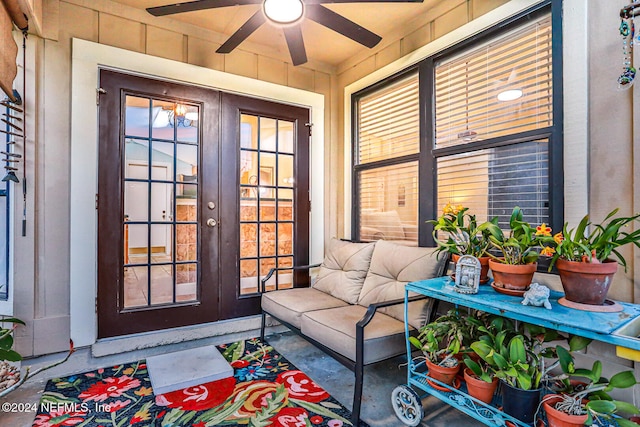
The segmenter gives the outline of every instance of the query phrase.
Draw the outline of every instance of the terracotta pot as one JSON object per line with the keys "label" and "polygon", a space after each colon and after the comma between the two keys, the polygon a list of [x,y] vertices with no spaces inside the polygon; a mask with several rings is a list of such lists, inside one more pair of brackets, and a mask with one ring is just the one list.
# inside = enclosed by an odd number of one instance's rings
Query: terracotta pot
{"label": "terracotta pot", "polygon": [[[483,257],[478,258],[480,262],[481,266],[480,284],[484,284],[488,283],[489,279],[488,275],[489,267],[489,261],[491,258],[487,256]],[[453,254],[452,254],[452,261],[456,264],[461,255]]]}
{"label": "terracotta pot", "polygon": [[494,284],[498,287],[501,287],[507,289],[524,291],[531,283],[534,274],[537,268],[537,263],[526,264],[522,265],[513,265],[500,263],[491,259],[489,262],[489,266],[492,272],[494,280]]}
{"label": "terracotta pot", "polygon": [[574,427],[583,426],[587,418],[587,414],[583,415],[569,415],[554,408],[554,405],[563,399],[560,395],[546,395],[543,399],[543,406],[547,416],[547,421],[548,427]]}
{"label": "terracotta pot", "polygon": [[610,286],[618,267],[617,262],[609,259],[600,264],[571,261],[558,259],[556,264],[565,294],[567,300],[583,304],[602,305],[605,301]]}
{"label": "terracotta pot", "polygon": [[467,387],[468,394],[481,401],[488,404],[492,401],[494,394],[498,384],[498,380],[495,376],[490,384],[474,375],[470,369],[466,368],[464,371],[464,377]]}
{"label": "terracotta pot", "polygon": [[429,360],[426,360],[426,364],[428,369],[428,376],[443,383],[448,385],[452,385],[455,378],[460,368],[460,363],[454,367],[446,367],[440,366],[435,364]]}

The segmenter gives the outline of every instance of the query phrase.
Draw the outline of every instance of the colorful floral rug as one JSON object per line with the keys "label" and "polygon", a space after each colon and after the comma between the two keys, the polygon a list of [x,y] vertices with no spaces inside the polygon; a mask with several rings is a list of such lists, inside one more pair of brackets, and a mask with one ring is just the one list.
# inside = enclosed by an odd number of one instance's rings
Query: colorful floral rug
{"label": "colorful floral rug", "polygon": [[282,427],[334,427],[351,426],[350,412],[307,376],[268,345],[255,338],[217,347],[234,369],[233,377],[157,396],[153,392],[144,360],[62,378],[55,378],[48,381],[32,427],[126,427],[209,427],[213,426]]}

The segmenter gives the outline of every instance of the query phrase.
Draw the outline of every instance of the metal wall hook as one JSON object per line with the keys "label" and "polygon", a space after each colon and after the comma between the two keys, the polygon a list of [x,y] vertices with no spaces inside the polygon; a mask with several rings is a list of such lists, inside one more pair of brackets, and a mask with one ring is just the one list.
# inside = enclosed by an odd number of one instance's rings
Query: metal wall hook
{"label": "metal wall hook", "polygon": [[14,171],[9,171],[2,180],[2,182],[6,182],[11,181],[17,183],[19,183],[20,182]]}

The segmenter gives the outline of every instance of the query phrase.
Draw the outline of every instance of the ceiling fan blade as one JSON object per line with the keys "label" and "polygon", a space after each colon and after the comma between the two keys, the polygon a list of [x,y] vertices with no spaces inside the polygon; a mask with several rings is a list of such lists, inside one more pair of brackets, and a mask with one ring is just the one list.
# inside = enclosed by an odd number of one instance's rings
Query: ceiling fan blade
{"label": "ceiling fan blade", "polygon": [[283,30],[285,37],[290,53],[293,65],[295,66],[303,64],[307,62],[306,52],[303,40],[302,33],[301,29],[299,25],[296,25],[288,27],[283,27]]}
{"label": "ceiling fan blade", "polygon": [[265,22],[265,17],[262,10],[259,10],[247,21],[221,46],[215,51],[218,53],[230,53],[234,49],[248,37]]}
{"label": "ceiling fan blade", "polygon": [[329,4],[333,3],[337,4],[344,3],[421,3],[425,0],[305,0],[304,3],[307,4]]}
{"label": "ceiling fan blade", "polygon": [[186,2],[170,4],[168,5],[147,8],[146,11],[155,16],[162,16],[186,12],[231,6],[253,4],[261,4],[264,0],[198,0]]}
{"label": "ceiling fan blade", "polygon": [[306,11],[305,15],[310,19],[343,35],[367,47],[372,48],[381,41],[381,37],[350,20],[318,4],[306,4]]}

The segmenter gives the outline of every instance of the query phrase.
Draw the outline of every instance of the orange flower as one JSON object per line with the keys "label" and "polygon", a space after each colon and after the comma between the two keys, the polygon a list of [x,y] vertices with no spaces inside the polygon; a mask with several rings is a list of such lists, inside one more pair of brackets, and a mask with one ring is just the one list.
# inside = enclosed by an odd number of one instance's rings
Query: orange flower
{"label": "orange flower", "polygon": [[147,387],[141,387],[141,388],[135,391],[134,392],[135,395],[140,396],[147,396],[152,394],[153,392],[151,388]]}
{"label": "orange flower", "polygon": [[540,226],[536,227],[536,235],[549,236],[551,236],[551,233],[552,229],[545,224],[547,223],[542,223]]}
{"label": "orange flower", "polygon": [[443,209],[443,214],[452,214],[454,213],[454,209],[451,203],[447,203]]}
{"label": "orange flower", "polygon": [[560,233],[556,233],[553,237],[554,241],[558,244],[560,244],[564,239],[562,232],[558,232]]}
{"label": "orange flower", "polygon": [[554,248],[550,247],[544,247],[542,251],[540,253],[541,256],[549,256],[547,257],[554,256],[552,255],[556,252]]}
{"label": "orange flower", "polygon": [[455,211],[454,213],[456,214],[464,209],[464,206],[462,205],[458,205],[455,207]]}

